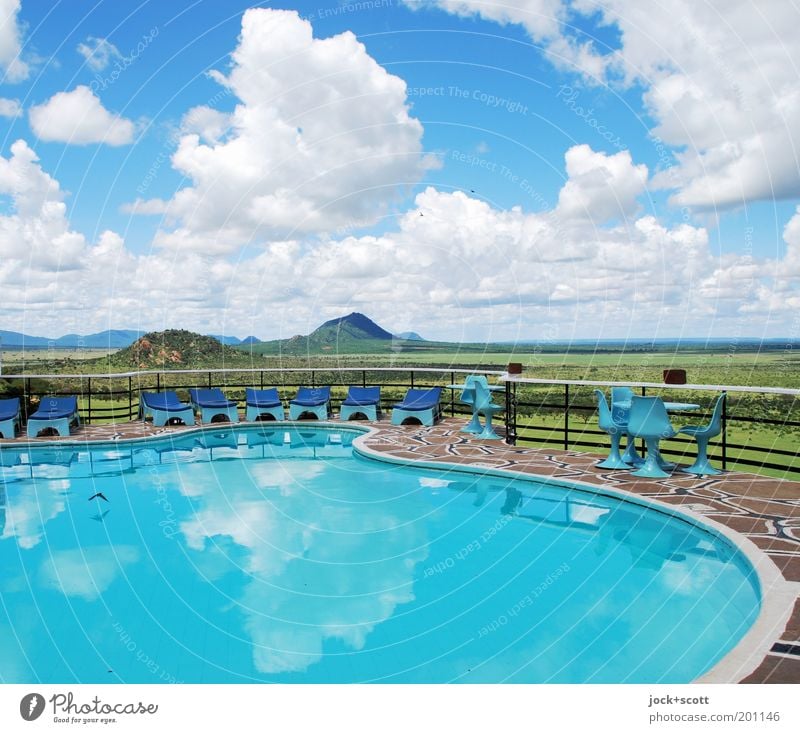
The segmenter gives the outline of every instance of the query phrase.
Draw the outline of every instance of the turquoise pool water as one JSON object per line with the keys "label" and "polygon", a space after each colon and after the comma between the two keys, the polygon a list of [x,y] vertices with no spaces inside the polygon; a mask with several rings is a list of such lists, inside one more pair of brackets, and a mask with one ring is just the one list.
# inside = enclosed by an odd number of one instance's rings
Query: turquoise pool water
{"label": "turquoise pool water", "polygon": [[521,480],[389,465],[353,455],[351,431],[266,429],[258,426],[199,433],[154,442],[0,450],[0,676],[4,683],[133,682],[686,682],[705,672],[743,636],[759,612],[758,584],[751,566],[727,541],[690,523],[635,504],[586,492]]}

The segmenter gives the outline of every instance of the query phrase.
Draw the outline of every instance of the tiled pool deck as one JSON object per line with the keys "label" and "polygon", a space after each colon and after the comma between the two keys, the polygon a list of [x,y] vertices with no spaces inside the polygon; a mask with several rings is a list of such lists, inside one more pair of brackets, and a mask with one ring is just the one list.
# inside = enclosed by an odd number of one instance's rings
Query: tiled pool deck
{"label": "tiled pool deck", "polygon": [[[742,681],[749,683],[800,683],[800,483],[734,472],[706,478],[677,474],[662,480],[637,479],[626,472],[602,470],[594,466],[600,457],[594,454],[527,447],[510,447],[498,441],[481,441],[459,432],[464,423],[462,419],[448,418],[430,428],[418,426],[393,426],[386,420],[371,424],[377,429],[363,440],[365,447],[390,458],[446,464],[470,465],[580,482],[627,492],[674,506],[678,505],[705,516],[746,537],[771,558],[786,580],[796,585],[796,599],[791,617],[783,632],[776,635],[771,649],[757,668]],[[73,440],[103,440],[151,436],[185,430],[181,427],[155,428],[140,421],[123,424],[81,427],[70,436]]]}

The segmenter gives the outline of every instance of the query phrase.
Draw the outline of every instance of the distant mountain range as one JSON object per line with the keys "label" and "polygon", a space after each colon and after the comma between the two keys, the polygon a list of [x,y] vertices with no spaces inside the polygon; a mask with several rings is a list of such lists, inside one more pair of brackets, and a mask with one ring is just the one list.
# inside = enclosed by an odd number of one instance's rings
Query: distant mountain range
{"label": "distant mountain range", "polygon": [[12,331],[0,330],[0,336],[3,348],[106,348],[113,349],[122,348],[131,345],[142,333],[134,330],[109,330],[87,335],[69,334],[56,338],[38,337]]}
{"label": "distant mountain range", "polygon": [[[64,349],[71,348],[118,349],[130,346],[142,335],[141,331],[121,329],[123,330],[109,330],[87,335],[69,334],[56,338],[30,336],[19,332],[0,330],[0,342],[3,348],[29,348],[38,349],[51,348]],[[261,343],[255,336],[249,336],[245,339],[240,339],[234,336],[208,335],[225,345],[234,346]]]}

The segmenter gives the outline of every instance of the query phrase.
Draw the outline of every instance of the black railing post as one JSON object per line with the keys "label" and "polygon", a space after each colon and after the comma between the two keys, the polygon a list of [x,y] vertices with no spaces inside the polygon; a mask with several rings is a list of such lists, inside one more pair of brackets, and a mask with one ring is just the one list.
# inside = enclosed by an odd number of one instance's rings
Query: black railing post
{"label": "black railing post", "polygon": [[564,399],[564,449],[566,452],[569,448],[569,384],[565,384]]}
{"label": "black railing post", "polygon": [[722,469],[727,470],[727,392],[723,390],[723,399],[721,419],[721,425],[722,429],[721,433],[722,443]]}
{"label": "black railing post", "polygon": [[208,388],[211,389],[213,385],[212,384],[212,374],[210,370],[208,373]]}
{"label": "black railing post", "polygon": [[506,380],[505,387],[505,394],[506,408],[505,412],[506,430],[506,443],[509,445],[516,445],[517,434],[516,413],[516,384]]}
{"label": "black railing post", "polygon": [[157,372],[157,381],[156,388],[157,392],[160,392],[161,391],[160,380],[160,372]]}
{"label": "black railing post", "polygon": [[259,373],[260,375],[260,389],[263,390],[264,388],[264,373],[262,369]]}
{"label": "black railing post", "polygon": [[[450,407],[451,415],[455,416],[455,411],[454,407],[455,401],[455,390],[451,388],[450,393]],[[455,372],[451,371],[451,384],[455,384]]]}
{"label": "black railing post", "polygon": [[411,370],[410,375],[410,387],[413,388],[414,388],[414,372],[415,371]]}
{"label": "black railing post", "polygon": [[366,370],[362,370],[362,387],[365,388],[366,388],[367,384],[366,383]]}
{"label": "black railing post", "polygon": [[129,419],[133,419],[133,406],[132,383],[132,378],[129,374],[128,379],[128,383],[129,405]]}
{"label": "black railing post", "polygon": [[87,390],[88,394],[87,405],[87,414],[86,418],[84,422],[87,424],[91,424],[92,400],[91,377],[87,377]]}

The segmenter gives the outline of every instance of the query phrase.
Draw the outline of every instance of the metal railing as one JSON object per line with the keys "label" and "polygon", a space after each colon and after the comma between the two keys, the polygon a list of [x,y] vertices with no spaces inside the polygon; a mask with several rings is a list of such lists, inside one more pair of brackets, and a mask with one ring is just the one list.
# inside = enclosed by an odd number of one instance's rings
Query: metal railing
{"label": "metal railing", "polygon": [[[505,384],[505,426],[507,443],[602,453],[608,449],[608,436],[596,426],[596,404],[591,390],[628,385],[643,395],[669,392],[674,400],[697,402],[710,408],[718,393],[726,393],[722,417],[722,434],[711,442],[709,456],[725,469],[739,468],[800,480],[800,418],[800,410],[798,389],[660,383],[538,379],[509,376],[505,371],[480,369],[373,367],[319,367],[305,368],[159,370],[101,374],[43,374],[2,375],[6,393],[22,397],[24,419],[34,409],[37,399],[49,394],[78,395],[81,420],[87,424],[133,420],[139,416],[139,392],[174,390],[185,400],[191,387],[220,387],[243,407],[245,387],[278,387],[284,401],[290,400],[299,386],[332,385],[332,405],[335,411],[345,396],[348,386],[382,386],[381,406],[386,409],[401,399],[407,388],[422,388],[461,383],[466,374],[481,374]],[[450,416],[471,414],[469,406],[460,403],[458,390],[443,393],[442,412]],[[664,442],[663,454],[676,457],[689,456],[695,441],[678,437]],[[700,411],[687,418],[692,424],[709,420],[709,411]],[[759,441],[747,437],[746,432],[755,428],[768,437]]]}
{"label": "metal railing", "polygon": [[[454,384],[466,374],[481,374],[489,378],[500,378],[505,372],[497,370],[377,367],[318,367],[312,368],[149,370],[108,374],[38,374],[4,375],[0,378],[10,383],[6,394],[18,395],[22,400],[23,421],[35,409],[39,398],[49,395],[74,395],[78,396],[80,420],[87,425],[138,419],[141,391],[174,390],[187,402],[189,388],[225,388],[227,397],[238,401],[240,408],[245,406],[245,388],[250,387],[261,389],[276,387],[285,403],[291,399],[299,386],[331,386],[332,406],[335,411],[345,398],[348,386],[382,386],[381,407],[386,408],[400,401],[408,388],[424,388]],[[451,416],[470,414],[467,406],[459,402],[457,389],[443,394],[442,407],[444,413]]]}
{"label": "metal railing", "polygon": [[[520,378],[506,375],[500,379],[506,384],[507,443],[552,446],[565,450],[607,451],[610,439],[596,424],[597,407],[592,390],[624,386],[637,390],[644,396],[659,393],[676,401],[699,403],[707,409],[680,416],[692,424],[702,424],[711,419],[710,410],[719,394],[724,394],[721,434],[709,444],[709,456],[725,469],[751,470],[792,479],[800,479],[800,389],[722,385],[668,384],[649,382],[621,382]],[[692,456],[695,443],[691,438],[676,437],[662,443],[662,454],[676,458]],[[762,439],[748,438],[747,430],[755,426],[763,432]],[[680,424],[678,416],[673,416],[676,425]]]}

